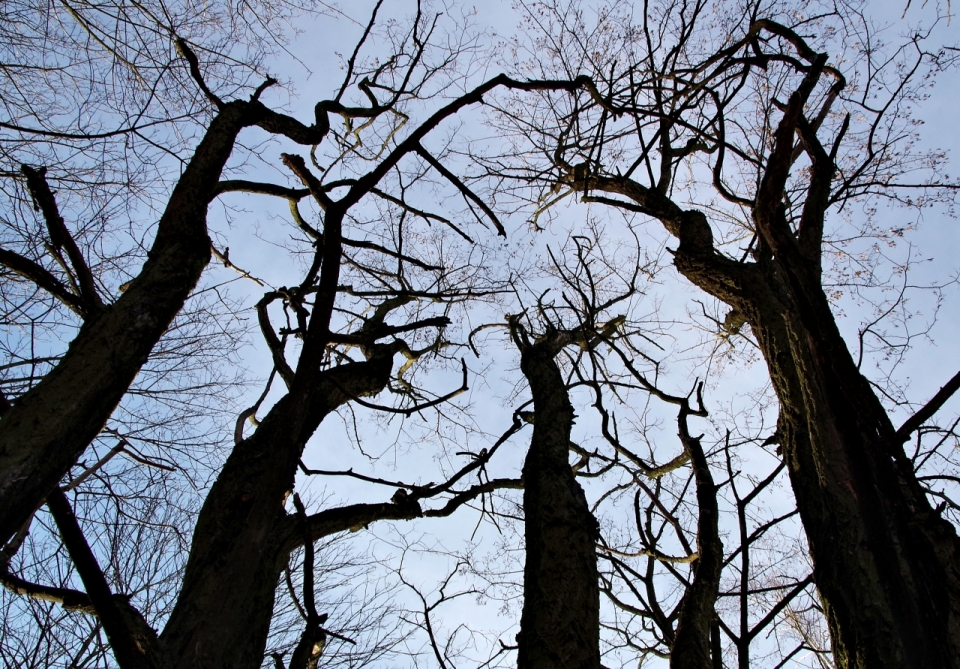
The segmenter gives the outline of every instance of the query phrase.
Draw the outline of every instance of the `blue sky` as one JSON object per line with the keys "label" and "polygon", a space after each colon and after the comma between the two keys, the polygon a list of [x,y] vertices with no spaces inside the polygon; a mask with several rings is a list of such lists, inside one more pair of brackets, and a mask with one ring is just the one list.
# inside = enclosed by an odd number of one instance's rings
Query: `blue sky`
{"label": "blue sky", "polygon": [[[938,313],[926,285],[950,282],[960,267],[960,228],[944,207],[933,207],[921,213],[900,209],[880,210],[877,219],[882,228],[912,228],[896,246],[883,248],[894,265],[913,258],[908,282],[918,287],[909,291],[910,327],[917,330],[937,316],[929,337],[917,337],[896,374],[913,402],[923,402],[960,368],[960,349],[955,332],[960,331],[960,294],[955,286],[946,286]],[[291,78],[291,87],[268,94],[266,101],[285,105],[305,119],[316,100],[329,94],[340,81],[340,54],[348,54],[361,30],[360,24],[343,19],[318,19],[315,25],[303,25],[303,35],[290,49],[307,68],[285,61],[275,63],[276,71]],[[287,215],[285,205],[240,198],[246,211],[228,233],[233,240],[231,259],[246,269],[279,285],[289,262],[283,249],[253,242],[251,235],[263,234]],[[742,355],[712,364],[708,400],[718,421],[726,409],[744,430],[755,429],[759,419],[743,417],[767,385],[765,366]],[[483,382],[474,377],[472,392],[462,400],[473,403],[472,418],[480,429],[493,436],[508,425],[515,370],[512,350],[491,345],[486,348],[484,361],[468,361],[477,372],[488,363],[495,366]],[[438,454],[432,442],[414,443],[396,421],[388,425],[367,425],[361,429],[369,436],[372,450],[384,456],[377,466],[387,465],[388,475],[406,481],[416,478],[434,480],[438,461],[450,465],[451,460]],[[920,146],[945,150],[960,161],[960,135],[957,115],[960,78],[956,70],[944,73],[916,114],[922,121]],[[480,554],[494,550],[499,536],[490,525],[481,526],[475,549],[461,543],[472,535],[478,515],[469,511],[447,521],[424,521],[412,525],[413,536],[423,535],[425,541]],[[678,324],[672,331],[677,360],[670,363],[669,391],[689,387],[692,375],[702,375],[707,368],[702,352],[711,345],[704,335]],[[306,463],[331,469],[372,465],[350,448],[332,416],[314,439],[305,457]],[[510,36],[520,18],[506,1],[452,7],[449,11],[467,13],[479,26]],[[507,245],[562,246],[566,229],[574,229],[584,208],[573,208],[558,228],[535,236],[528,232],[522,220],[509,221]],[[928,20],[932,7],[911,7],[903,17],[903,3],[870,3],[867,9],[889,25],[893,35],[911,30],[918,22]],[[671,276],[667,268],[660,289],[667,316],[681,321],[686,313],[698,309],[692,300],[703,297]],[[854,351],[861,324],[874,318],[875,308],[848,293],[837,302],[838,319]],[[458,618],[495,628],[509,624],[509,618],[498,617],[495,604],[478,612],[465,600],[445,609],[450,629]],[[338,480],[327,485],[335,500],[382,500],[383,491]],[[406,565],[412,577],[428,584],[450,558],[434,555]],[[497,467],[503,475],[517,475],[525,437],[521,436]],[[371,531],[372,551],[396,551],[396,531],[377,527]],[[677,448],[668,411],[652,434],[663,440],[663,454]],[[265,369],[269,359],[257,345],[248,351],[247,363],[253,370]],[[433,388],[453,387],[456,373],[433,373],[426,377]],[[865,361],[864,372],[869,376],[890,366],[880,355]],[[789,495],[785,490],[767,501],[768,512],[790,504]],[[744,460],[743,471],[766,471],[770,459]],[[943,21],[933,40],[948,40],[957,28]],[[348,14],[363,22],[367,3],[352,3]],[[941,413],[953,416],[960,405],[956,398]],[[586,419],[578,426],[585,438],[593,424]],[[264,171],[263,178],[282,181],[282,173]],[[763,419],[768,430],[775,419],[769,408]],[[310,493],[322,497],[320,484],[311,484]],[[908,415],[906,409],[898,411],[895,423]],[[879,302],[890,296],[871,293]],[[803,656],[800,667],[813,660]]]}

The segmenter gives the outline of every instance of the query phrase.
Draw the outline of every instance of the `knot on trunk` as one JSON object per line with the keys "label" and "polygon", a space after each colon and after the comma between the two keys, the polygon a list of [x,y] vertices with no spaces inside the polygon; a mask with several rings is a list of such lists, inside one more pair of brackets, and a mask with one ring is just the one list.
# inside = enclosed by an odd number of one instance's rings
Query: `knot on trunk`
{"label": "knot on trunk", "polygon": [[713,240],[712,231],[705,215],[698,211],[691,210],[683,213],[680,219],[678,230],[679,247],[677,253],[685,253],[693,255],[709,255],[713,253]]}

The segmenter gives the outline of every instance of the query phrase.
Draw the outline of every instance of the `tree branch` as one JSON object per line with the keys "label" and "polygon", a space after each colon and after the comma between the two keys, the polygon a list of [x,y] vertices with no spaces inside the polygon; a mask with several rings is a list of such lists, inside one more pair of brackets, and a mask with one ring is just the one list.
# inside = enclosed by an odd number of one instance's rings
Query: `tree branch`
{"label": "tree branch", "polygon": [[84,302],[87,316],[95,316],[104,309],[92,274],[83,255],[67,228],[58,208],[54,195],[45,178],[46,168],[36,170],[26,165],[21,165],[21,171],[26,178],[36,208],[41,211],[46,223],[52,245],[57,250],[65,248],[76,277],[81,298]]}
{"label": "tree branch", "polygon": [[218,183],[215,191],[216,195],[231,192],[239,192],[270,195],[290,200],[298,201],[310,194],[309,189],[304,188],[298,189],[286,187],[276,184],[236,179],[238,180],[223,180]]}
{"label": "tree branch", "polygon": [[939,390],[929,402],[903,423],[901,427],[896,431],[895,436],[899,443],[904,443],[909,440],[911,435],[936,413],[960,388],[960,371]]}
{"label": "tree branch", "polygon": [[218,109],[222,109],[224,105],[223,101],[209,89],[203,77],[199,67],[199,61],[196,55],[186,41],[181,37],[177,37],[176,42],[176,47],[179,54],[186,59],[189,65],[191,76],[196,82],[201,90],[210,102],[214,104]]}
{"label": "tree branch", "polygon": [[142,629],[134,630],[128,620],[129,613],[121,610],[91,549],[85,538],[67,498],[60,489],[56,488],[47,496],[47,505],[59,529],[62,539],[85,586],[90,600],[102,623],[117,661],[122,669],[153,669],[154,663],[149,654],[148,639],[142,639]]}
{"label": "tree branch", "polygon": [[[406,416],[443,403],[465,392],[469,389],[468,382],[468,370],[464,360],[462,359],[462,385],[457,389],[434,399],[411,407],[403,408],[399,408],[367,402],[355,396],[350,398],[353,402],[370,409],[392,413],[402,414]],[[336,380],[331,377],[331,380],[334,384],[339,386]],[[348,392],[340,386],[340,390],[345,393]]]}
{"label": "tree branch", "polygon": [[487,217],[491,220],[500,236],[506,237],[506,233],[504,227],[490,207],[452,172],[447,168],[420,145],[417,145],[416,152],[444,177],[457,188],[465,198],[477,204]]}
{"label": "tree branch", "polygon": [[61,588],[53,586],[48,586],[27,581],[5,571],[0,574],[0,580],[6,588],[15,594],[60,604],[67,610],[73,610],[95,615],[96,611],[89,597],[86,593],[68,588]]}
{"label": "tree branch", "polygon": [[782,205],[783,191],[793,159],[794,139],[804,106],[818,81],[827,57],[820,53],[798,87],[791,95],[774,134],[775,139],[773,148],[767,161],[757,193],[753,213],[753,218],[757,228],[775,253],[781,254],[795,242],[782,220],[783,216],[779,214],[779,209]]}
{"label": "tree branch", "polygon": [[87,313],[87,305],[83,300],[72,292],[51,273],[39,264],[16,253],[0,247],[0,263],[17,274],[33,282],[41,289],[49,293],[81,317],[85,317]]}
{"label": "tree branch", "polygon": [[694,437],[689,433],[687,418],[691,412],[685,399],[681,407],[678,418],[680,438],[689,454],[694,474],[698,507],[697,532],[698,558],[693,567],[693,579],[680,601],[675,640],[671,649],[671,667],[712,667],[710,644],[711,629],[715,618],[714,609],[718,593],[723,563],[723,546],[719,534],[719,516],[717,492],[699,437]]}
{"label": "tree branch", "polygon": [[264,296],[256,305],[258,320],[264,338],[271,353],[275,368],[289,390],[294,380],[294,372],[285,359],[283,345],[273,328],[269,318],[268,305],[278,297],[280,293],[272,292]]}

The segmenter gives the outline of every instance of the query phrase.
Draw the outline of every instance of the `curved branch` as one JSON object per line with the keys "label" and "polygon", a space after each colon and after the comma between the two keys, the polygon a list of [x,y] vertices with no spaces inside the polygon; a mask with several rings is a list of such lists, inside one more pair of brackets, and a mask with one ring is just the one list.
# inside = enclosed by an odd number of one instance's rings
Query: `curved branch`
{"label": "curved branch", "polygon": [[85,302],[72,292],[51,273],[39,264],[12,251],[0,247],[0,263],[17,274],[33,282],[36,286],[52,295],[81,317],[85,317],[87,312]]}

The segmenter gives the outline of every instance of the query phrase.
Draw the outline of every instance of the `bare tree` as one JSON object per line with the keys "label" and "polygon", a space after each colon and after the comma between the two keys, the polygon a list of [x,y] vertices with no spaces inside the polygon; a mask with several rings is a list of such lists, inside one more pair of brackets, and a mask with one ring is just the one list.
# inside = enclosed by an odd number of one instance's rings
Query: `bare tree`
{"label": "bare tree", "polygon": [[533,437],[523,468],[526,563],[524,574],[524,601],[518,645],[518,666],[543,668],[561,665],[586,668],[599,667],[599,594],[595,544],[599,528],[589,509],[585,495],[569,465],[569,447],[574,414],[566,386],[555,358],[564,347],[575,344],[591,347],[591,333],[585,328],[578,331],[563,330],[550,326],[533,340],[519,319],[510,322],[512,337],[521,353],[521,369],[530,385],[533,401]]}
{"label": "bare tree", "polygon": [[[81,344],[102,312],[122,312],[123,305],[143,301],[137,290],[115,310],[113,295],[131,285],[138,265],[148,258],[149,236],[160,206],[154,199],[169,195],[170,173],[184,170],[215,106],[191,77],[204,71],[222,94],[235,94],[263,79],[255,73],[264,55],[284,42],[282,30],[258,39],[243,28],[249,19],[277,28],[295,7],[289,3],[250,4],[238,13],[229,8],[212,12],[190,2],[167,4],[141,3],[132,8],[117,4],[13,2],[3,7],[3,65],[0,69],[5,111],[0,132],[5,194],[2,247],[5,313],[9,320],[5,348],[11,353],[11,364],[30,373],[9,375],[2,406],[17,405],[3,429],[13,429],[22,405],[36,400],[18,399],[51,375],[73,374],[62,360],[66,347],[54,343],[74,341],[89,364],[127,386],[196,283],[200,268],[190,269],[190,254],[184,255],[181,295],[170,305],[143,312],[140,327],[148,328],[132,363],[116,358],[117,369],[96,362]],[[12,534],[30,502],[15,502],[26,451],[3,447],[4,469],[9,465],[4,509],[19,521],[3,520],[5,539]],[[202,142],[181,184],[188,190],[214,149]],[[79,454],[69,439],[32,457],[62,459],[56,470]],[[176,216],[192,217],[196,211],[172,212],[161,218],[163,229],[176,237]],[[78,397],[77,411],[92,410],[97,432],[107,417]],[[173,200],[202,200],[203,194],[181,192]],[[115,406],[121,395],[105,393],[105,402]],[[208,241],[201,240],[199,256],[208,255]],[[144,276],[156,276],[154,262]],[[157,246],[154,261],[162,255],[163,244]],[[152,367],[164,358],[158,350]],[[58,421],[44,418],[50,430]],[[187,236],[172,244],[190,244]],[[182,54],[202,53],[187,60]]]}
{"label": "bare tree", "polygon": [[[949,198],[954,186],[938,179],[937,164],[903,149],[906,104],[913,93],[913,77],[948,65],[945,54],[926,50],[919,32],[885,61],[866,48],[852,66],[830,66],[826,38],[812,47],[805,35],[811,27],[828,36],[828,26],[869,32],[869,24],[854,8],[827,8],[812,19],[792,19],[789,7],[751,2],[713,14],[706,3],[661,3],[647,8],[636,25],[625,6],[611,5],[592,26],[577,5],[537,4],[542,71],[595,77],[604,102],[544,96],[542,108],[521,118],[505,106],[503,117],[535,144],[546,160],[514,175],[537,183],[542,208],[566,194],[659,221],[676,243],[672,262],[683,277],[730,307],[724,323],[734,334],[747,324],[767,364],[781,407],[777,433],[813,558],[814,575],[833,638],[833,654],[839,666],[870,666],[893,662],[906,666],[955,666],[960,653],[960,584],[957,580],[956,531],[932,506],[901,446],[960,385],[957,376],[912,418],[897,428],[854,361],[838,329],[823,284],[824,223],[830,212],[850,201],[878,194],[906,201],[905,190],[913,187]],[[922,165],[933,165],[917,183],[909,178]],[[884,100],[879,106],[867,100],[867,89]],[[717,34],[714,20],[727,27]],[[859,91],[847,83],[855,76]]]}
{"label": "bare tree", "polygon": [[[426,261],[409,252],[411,217],[442,224],[469,242],[470,238],[456,222],[410,204],[405,190],[431,172],[485,211],[494,228],[504,231],[494,213],[443,163],[443,153],[427,150],[427,135],[496,88],[573,90],[583,81],[517,81],[500,75],[452,98],[409,127],[408,103],[433,98],[432,80],[453,71],[460,46],[441,46],[438,61],[432,45],[438,17],[419,11],[407,29],[388,23],[385,35],[397,48],[386,63],[364,61],[361,52],[377,24],[378,5],[347,65],[344,81],[334,98],[318,103],[310,126],[266,106],[259,98],[275,81],[267,78],[248,99],[225,101],[210,88],[199,69],[199,59],[185,39],[176,39],[176,46],[216,114],[169,197],[144,268],[113,304],[102,298],[81,253],[71,246],[56,199],[43,171],[27,167],[22,170],[54,241],[62,240],[65,271],[77,280],[68,288],[19,255],[8,262],[73,309],[84,322],[70,348],[43,379],[8,406],[2,422],[4,531],[9,538],[3,581],[15,592],[94,610],[120,667],[258,666],[264,656],[278,582],[292,551],[302,547],[304,629],[288,661],[291,667],[315,666],[332,631],[314,604],[313,542],[375,521],[449,515],[467,501],[517,482],[491,481],[457,489],[458,482],[487,463],[495,446],[438,484],[402,484],[389,502],[345,505],[309,514],[296,497],[296,514],[285,511],[305,445],[327,416],[348,404],[404,415],[430,410],[467,389],[469,371],[463,361],[461,386],[433,396],[404,377],[420,359],[445,358],[442,330],[452,322],[445,312],[492,289],[470,279],[472,273],[449,265],[455,255]],[[199,510],[187,557],[158,632],[126,593],[118,594],[102,564],[104,546],[91,545],[76,509],[91,485],[110,481],[99,475],[105,456],[77,475],[77,483],[59,487],[88,444],[98,435],[158,341],[185,304],[212,255],[205,214],[212,199],[231,191],[273,196],[288,200],[308,258],[296,283],[267,291],[256,305],[258,323],[274,365],[261,399],[238,417],[232,450]],[[33,515],[44,500],[83,589],[28,582],[8,570]],[[312,146],[311,168],[299,154],[282,154],[281,161],[299,187],[220,177],[242,130],[254,126],[296,145]],[[362,226],[354,212],[371,200],[379,201],[384,222],[397,225],[377,241],[348,237],[351,225]],[[399,398],[396,406],[369,401],[389,387]],[[214,250],[223,263],[256,282],[223,252]],[[257,416],[275,381],[284,387]],[[447,498],[439,508],[423,510],[422,500]],[[275,328],[271,321],[281,307],[287,327]],[[331,115],[344,121],[346,133],[331,128]],[[305,216],[298,205],[309,199],[317,209]],[[348,94],[361,100],[355,107],[344,102]],[[394,373],[394,360],[400,355],[406,362]],[[245,435],[248,420],[256,429]]]}
{"label": "bare tree", "polygon": [[[103,57],[87,87],[94,91],[114,69],[131,77],[97,99],[88,119],[185,160],[168,194],[143,160],[121,199],[111,145],[88,123],[74,132],[61,117],[24,111],[5,127],[12,209],[0,254],[4,308],[28,335],[8,335],[0,436],[4,660],[11,664],[143,667],[308,667],[386,663],[406,654],[414,664],[504,666],[516,649],[519,666],[592,668],[662,658],[674,667],[870,665],[888,657],[906,666],[953,666],[955,595],[956,424],[931,422],[959,382],[954,381],[897,430],[838,333],[824,285],[823,225],[831,208],[910,185],[893,180],[920,165],[897,147],[912,75],[948,63],[913,40],[870,80],[887,86],[889,105],[881,111],[846,93],[859,73],[829,66],[808,26],[860,30],[862,17],[844,7],[805,22],[778,5],[750,4],[709,16],[705,3],[650,5],[637,26],[621,4],[601,5],[595,26],[575,6],[536,5],[537,79],[476,76],[484,40],[418,5],[409,22],[394,19],[381,1],[343,65],[345,76],[305,123],[265,104],[276,82],[255,76],[259,60],[233,70],[230,41],[251,14],[217,14],[209,33],[187,34],[190,12],[152,21],[143,64],[103,27],[128,25],[119,5],[96,24],[93,6],[77,2],[57,50],[86,34]],[[762,421],[746,427],[710,404],[717,384],[672,372],[671,324],[648,295],[667,252],[644,248],[638,223],[616,238],[593,218],[532,262],[506,243],[484,241],[510,224],[497,207],[515,195],[532,200],[534,227],[542,229],[564,198],[662,222],[679,273],[728,306],[700,305],[712,356],[749,348],[766,360],[781,412],[776,432]],[[398,533],[473,511],[468,547],[447,552],[404,538],[393,562],[358,547],[367,527],[396,521]],[[109,241],[107,219],[153,198],[163,208],[141,271],[131,271],[142,250]],[[515,644],[455,619],[459,604],[494,594],[506,603]],[[477,162],[468,115],[496,101],[505,154]],[[223,391],[240,388],[240,348],[252,333],[269,367],[243,407]],[[492,389],[503,362],[512,385],[502,426],[471,405],[471,388]],[[243,201],[290,211],[221,231],[207,219],[214,200],[238,221]],[[502,533],[498,550],[524,554],[523,578],[498,554],[481,565],[472,541],[483,525]],[[431,588],[408,571],[418,549],[450,558]],[[122,97],[153,80],[166,112]],[[331,424],[339,419],[362,466],[347,465]],[[406,475],[393,472],[416,445],[435,449]],[[267,248],[283,259],[265,272],[247,264]],[[69,145],[84,156],[69,164],[47,159]],[[32,128],[53,143],[34,152],[24,138]],[[796,509],[776,494],[786,478],[795,489]],[[87,173],[97,147],[102,181]],[[44,342],[65,332],[69,347]],[[333,499],[308,495],[324,484]],[[928,195],[950,194],[931,180]]]}

